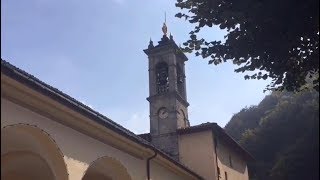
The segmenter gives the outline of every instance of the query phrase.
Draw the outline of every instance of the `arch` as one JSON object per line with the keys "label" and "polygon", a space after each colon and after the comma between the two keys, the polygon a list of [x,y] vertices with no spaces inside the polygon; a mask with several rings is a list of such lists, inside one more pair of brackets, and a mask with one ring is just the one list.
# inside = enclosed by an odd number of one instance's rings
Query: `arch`
{"label": "arch", "polygon": [[126,180],[131,180],[131,178],[126,168],[117,160],[113,158],[106,156],[99,158],[90,164],[83,177],[82,180],[89,180],[93,179],[98,180],[119,180],[117,179]]}
{"label": "arch", "polygon": [[156,68],[158,69],[159,68],[163,68],[161,67],[167,68],[168,66],[168,64],[166,62],[162,61],[161,61],[157,63]]}
{"label": "arch", "polygon": [[23,151],[16,151],[14,152],[10,152],[5,154],[1,156],[1,165],[2,170],[1,179],[10,180],[17,180],[22,179],[26,180],[39,179],[53,180],[54,179],[54,175],[52,171],[46,161],[42,157],[37,154],[31,152]]}
{"label": "arch", "polygon": [[177,76],[177,84],[178,92],[182,95],[184,95],[184,77],[185,79],[184,73],[182,69],[180,64],[178,62],[176,66],[177,72],[176,70]]}
{"label": "arch", "polygon": [[159,62],[156,66],[156,77],[157,93],[159,94],[167,92],[169,88],[169,71],[168,64],[165,62]]}
{"label": "arch", "polygon": [[177,72],[176,70],[177,76],[177,81],[178,85],[179,83],[183,83],[184,79],[184,73],[182,69],[180,64],[178,62],[176,65]]}
{"label": "arch", "polygon": [[66,165],[62,153],[52,137],[45,131],[35,126],[26,124],[7,125],[1,129],[1,177],[11,180],[20,179],[45,179],[52,180],[56,179],[67,180],[68,176]]}

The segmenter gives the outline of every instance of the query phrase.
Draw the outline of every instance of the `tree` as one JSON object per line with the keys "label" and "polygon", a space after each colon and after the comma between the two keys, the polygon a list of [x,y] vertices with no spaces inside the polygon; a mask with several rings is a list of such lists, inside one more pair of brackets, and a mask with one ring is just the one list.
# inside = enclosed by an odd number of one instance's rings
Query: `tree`
{"label": "tree", "polygon": [[[184,18],[191,23],[196,23],[195,28],[190,33],[190,39],[184,43],[182,49],[186,52],[194,52],[197,56],[201,55],[204,58],[209,58],[209,64],[218,64],[230,60],[239,67],[235,69],[235,72],[242,72],[255,71],[250,74],[245,75],[245,79],[264,79],[271,78],[273,82],[265,88],[270,89],[293,91],[311,87],[306,85],[308,81],[312,81],[312,87],[319,91],[319,0],[284,0],[280,1],[274,0],[244,0],[240,1],[228,0],[177,0],[176,6],[181,8],[181,12],[177,13],[175,17]],[[225,42],[212,40],[214,41],[196,38],[199,31],[206,26],[211,27],[216,24],[222,29],[226,29],[228,33],[225,37]]]}
{"label": "tree", "polygon": [[226,132],[231,135],[236,135],[235,139],[247,150],[255,157],[256,161],[248,163],[250,179],[267,180],[277,180],[288,179],[292,180],[299,179],[319,179],[319,172],[315,169],[318,169],[319,165],[319,93],[311,90],[296,93],[284,92],[274,92],[267,96],[260,102],[258,106],[253,106],[252,110],[246,108],[235,114],[225,128]]}

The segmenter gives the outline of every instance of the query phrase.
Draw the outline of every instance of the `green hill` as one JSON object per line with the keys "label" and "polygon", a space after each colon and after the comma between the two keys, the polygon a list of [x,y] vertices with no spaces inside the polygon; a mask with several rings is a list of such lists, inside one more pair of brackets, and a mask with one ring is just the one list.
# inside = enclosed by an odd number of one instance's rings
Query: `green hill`
{"label": "green hill", "polygon": [[286,92],[274,92],[267,96],[256,106],[246,107],[232,117],[229,123],[225,126],[225,130],[246,149],[256,158],[256,161],[249,163],[249,172],[252,180],[294,180],[298,179],[315,180],[319,179],[319,112],[319,96],[318,92],[312,91],[305,91],[294,94]]}

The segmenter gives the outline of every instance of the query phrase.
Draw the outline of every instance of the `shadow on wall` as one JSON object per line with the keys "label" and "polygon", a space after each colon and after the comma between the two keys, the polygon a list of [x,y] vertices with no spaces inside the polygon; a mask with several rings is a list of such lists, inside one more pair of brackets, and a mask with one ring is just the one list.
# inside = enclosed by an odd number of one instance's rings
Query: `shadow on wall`
{"label": "shadow on wall", "polygon": [[68,180],[68,175],[66,165],[63,158],[63,155],[58,147],[52,138],[46,133],[42,130],[34,126],[28,125],[19,124],[17,125],[13,125],[7,126],[1,129],[1,179],[19,180],[22,179],[28,180],[34,179],[38,180],[42,179],[53,180],[55,179]]}
{"label": "shadow on wall", "polygon": [[236,152],[230,150],[227,145],[223,144],[220,141],[218,144],[218,150],[217,156],[218,154],[218,159],[223,165],[228,167],[242,174],[244,174],[247,166],[246,162],[241,156],[236,154]]}
{"label": "shadow on wall", "polygon": [[[43,180],[41,179],[52,180],[56,179],[63,180],[69,180],[66,164],[64,160],[64,156],[53,138],[43,130],[33,125],[19,124],[6,126],[1,129],[1,179],[14,180],[18,180],[22,179],[27,180]],[[126,169],[120,162],[113,158],[109,157],[101,157],[92,162],[86,171],[82,179],[83,180],[89,180],[93,179],[98,180],[111,180],[113,179],[132,180]]]}
{"label": "shadow on wall", "polygon": [[82,180],[93,180],[91,179],[98,180],[113,180],[111,179],[131,180],[130,176],[127,172],[126,168],[119,162],[113,158],[109,157],[102,157],[93,162],[89,167],[86,172]]}

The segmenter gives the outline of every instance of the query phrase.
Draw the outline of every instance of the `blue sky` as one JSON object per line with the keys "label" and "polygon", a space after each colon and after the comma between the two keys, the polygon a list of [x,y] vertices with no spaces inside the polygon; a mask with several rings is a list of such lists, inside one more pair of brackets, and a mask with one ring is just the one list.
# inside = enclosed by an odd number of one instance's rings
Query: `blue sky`
{"label": "blue sky", "polygon": [[[174,0],[92,0],[88,1],[70,0],[1,0],[1,57],[11,63],[84,103],[132,131],[136,133],[149,132],[149,105],[146,99],[148,95],[148,81],[147,58],[143,51],[148,45],[150,36],[155,43],[160,40],[162,33],[161,29],[164,18],[164,14],[166,10],[168,31],[171,32],[177,44],[182,44],[188,37],[188,32],[194,27],[187,22],[173,16],[180,10],[174,6]],[[270,81],[244,80],[244,74],[234,73],[234,65],[228,63],[217,66],[207,64],[207,60],[202,59],[191,54],[187,54],[189,60],[186,64],[187,88],[187,93],[189,104],[189,117],[191,126],[205,122],[216,122],[222,127],[229,121],[233,114],[239,112],[242,108],[259,103],[265,95],[263,90]],[[216,28],[202,30],[201,36],[214,40],[222,40],[226,32]]]}

